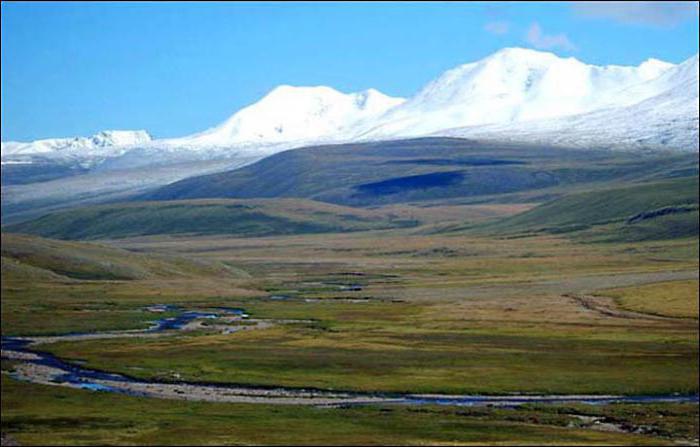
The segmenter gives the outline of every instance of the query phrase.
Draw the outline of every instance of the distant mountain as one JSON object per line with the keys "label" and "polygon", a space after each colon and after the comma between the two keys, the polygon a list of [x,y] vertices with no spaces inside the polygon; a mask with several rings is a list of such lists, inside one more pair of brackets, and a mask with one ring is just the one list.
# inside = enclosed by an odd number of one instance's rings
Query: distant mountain
{"label": "distant mountain", "polygon": [[2,161],[4,165],[54,162],[59,163],[75,162],[84,167],[100,166],[104,169],[121,169],[149,165],[162,165],[174,162],[210,160],[214,159],[263,156],[293,147],[328,140],[341,140],[356,123],[369,120],[403,102],[404,98],[393,98],[373,89],[357,93],[345,94],[326,86],[312,87],[278,86],[259,101],[237,112],[222,124],[197,134],[180,138],[153,140],[146,131],[104,131],[90,137],[46,139],[29,142],[2,142]]}
{"label": "distant mountain", "polygon": [[133,147],[146,145],[152,141],[151,136],[144,130],[131,131],[127,130],[106,130],[89,137],[43,139],[27,143],[19,142],[2,142],[0,151],[3,159],[14,157],[37,155],[52,155],[59,154],[64,157],[80,160],[88,160],[120,155]]}
{"label": "distant mountain", "polygon": [[561,58],[551,53],[518,48],[507,48],[479,61],[449,70],[430,83],[416,95],[379,118],[363,136],[375,138],[418,136],[453,127],[472,126],[497,123],[502,124],[563,117],[588,112],[606,107],[628,105],[644,100],[660,92],[652,88],[629,89],[658,77],[675,65],[651,59],[636,67],[586,65],[574,58]]}
{"label": "distant mountain", "polygon": [[588,65],[574,58],[561,58],[551,53],[509,47],[483,59],[448,70],[409,99],[391,97],[372,89],[357,93],[343,93],[328,87],[276,87],[259,101],[244,108],[219,125],[193,135],[169,139],[153,139],[144,131],[105,131],[93,136],[42,140],[26,143],[2,142],[3,212],[22,213],[79,203],[97,203],[125,197],[186,178],[241,167],[286,150],[318,145],[395,140],[424,136],[444,136],[515,145],[594,149],[698,151],[698,55],[677,66],[653,58],[635,67]]}
{"label": "distant mountain", "polygon": [[[182,161],[258,155],[263,156],[291,148],[331,142],[372,141],[439,134],[444,135],[478,134],[486,138],[517,138],[507,135],[512,129],[521,142],[537,140],[537,131],[549,132],[561,128],[574,134],[579,130],[570,123],[585,127],[589,120],[597,130],[604,121],[613,126],[622,121],[630,123],[627,107],[639,106],[644,110],[654,110],[645,123],[664,135],[642,135],[639,147],[697,150],[697,143],[686,146],[688,138],[668,134],[685,132],[688,126],[697,134],[698,63],[696,55],[679,66],[651,58],[638,66],[599,66],[586,64],[574,58],[561,58],[551,53],[519,48],[506,48],[483,59],[448,70],[409,99],[390,97],[374,89],[346,94],[325,86],[309,87],[278,86],[259,101],[242,109],[221,124],[199,133],[181,138],[154,140],[144,131],[106,131],[92,137],[42,140],[28,143],[7,142],[2,144],[2,159],[5,164],[32,161],[25,156],[60,157],[82,160],[95,159],[97,164],[113,158],[124,158],[122,162],[112,162],[111,166],[120,169],[133,165],[166,164],[171,160]],[[616,148],[618,133],[612,132],[606,145]],[[636,138],[632,125],[622,136],[627,140]],[[618,111],[621,115],[611,120],[610,111]]]}
{"label": "distant mountain", "polygon": [[337,139],[358,123],[378,116],[405,101],[403,98],[393,98],[371,89],[358,93],[345,94],[326,86],[312,87],[295,87],[286,85],[277,87],[259,101],[237,112],[230,118],[218,126],[198,134],[183,138],[169,141],[169,143],[190,146],[224,146],[245,143],[275,143],[299,141],[317,141],[321,139]]}
{"label": "distant mountain", "polygon": [[[569,147],[633,149],[655,149],[662,148],[697,152],[699,138],[698,113],[699,95],[698,72],[698,54],[683,63],[666,70],[659,76],[617,92],[616,96],[622,99],[601,109],[586,113],[550,119],[544,119],[513,123],[463,127],[435,132],[435,135],[481,139],[495,141],[528,142]],[[631,104],[632,99],[647,98]]]}

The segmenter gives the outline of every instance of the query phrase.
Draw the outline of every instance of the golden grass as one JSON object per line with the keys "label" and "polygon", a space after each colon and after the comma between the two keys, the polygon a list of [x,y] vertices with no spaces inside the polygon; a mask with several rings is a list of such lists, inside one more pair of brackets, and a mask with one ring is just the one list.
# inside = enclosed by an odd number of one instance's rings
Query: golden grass
{"label": "golden grass", "polygon": [[699,282],[695,279],[685,281],[671,281],[624,288],[613,289],[605,291],[606,295],[614,297],[620,306],[626,309],[640,312],[672,317],[693,318],[697,319],[699,315],[699,296],[698,292]]}

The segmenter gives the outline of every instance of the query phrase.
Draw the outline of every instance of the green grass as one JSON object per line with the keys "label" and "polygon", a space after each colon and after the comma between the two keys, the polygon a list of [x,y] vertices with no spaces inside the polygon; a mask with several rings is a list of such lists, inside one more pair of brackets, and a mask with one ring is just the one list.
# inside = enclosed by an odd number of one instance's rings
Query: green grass
{"label": "green grass", "polygon": [[[598,432],[566,426],[577,422],[574,417],[547,409],[473,409],[422,407],[396,407],[312,408],[308,407],[201,403],[140,398],[21,383],[2,376],[2,433],[10,435],[23,445],[207,445],[278,444],[329,445],[412,445],[466,443],[521,444],[649,445],[670,444],[670,439],[641,435]],[[645,412],[647,421],[671,413],[677,422],[692,426],[698,408],[690,406],[670,405]],[[677,436],[687,434],[688,429],[672,433]],[[607,407],[591,409],[605,412]],[[576,410],[586,412],[587,408],[583,407]]]}
{"label": "green grass", "polygon": [[85,239],[118,238],[157,234],[228,234],[240,236],[258,236],[355,231],[410,226],[416,225],[417,221],[402,219],[393,219],[381,213],[297,199],[281,199],[277,200],[204,200],[165,202],[135,202],[88,207],[49,214],[35,220],[7,226],[8,231],[33,234],[60,239]]}
{"label": "green grass", "polygon": [[698,404],[686,404],[670,405],[662,404],[618,404],[597,406],[577,404],[573,405],[552,405],[531,404],[523,408],[551,414],[575,414],[600,417],[605,417],[607,421],[625,425],[647,426],[650,433],[668,437],[679,437],[687,440],[698,439],[700,420],[698,416]]}
{"label": "green grass", "polygon": [[[377,391],[495,393],[511,392],[610,393],[698,392],[698,329],[695,320],[622,320],[588,311],[563,294],[600,292],[610,288],[637,287],[694,273],[698,265],[697,238],[601,244],[582,243],[553,234],[511,239],[468,235],[417,235],[403,229],[390,231],[255,238],[199,237],[157,237],[105,242],[120,248],[110,256],[138,254],[138,264],[145,261],[149,276],[126,280],[80,279],[58,275],[40,248],[53,241],[27,244],[37,253],[2,272],[2,334],[29,335],[142,327],[160,315],[143,312],[143,305],[172,302],[191,309],[212,306],[244,307],[254,317],[308,319],[313,321],[227,335],[200,332],[156,339],[107,340],[47,345],[41,347],[96,367],[143,377],[170,378],[175,371],[185,379],[243,383]],[[582,431],[568,426],[572,419],[551,409],[536,408],[523,411],[420,408],[387,410],[379,407],[333,409],[232,405],[148,400],[10,382],[14,389],[3,386],[3,429],[23,443],[106,444],[181,443],[420,444],[443,443],[659,443],[659,438]],[[693,434],[696,406],[651,407],[646,411],[610,409],[607,415],[663,426],[662,433],[684,438]],[[211,266],[230,266],[230,275],[188,268],[171,276],[149,267],[166,259]],[[70,257],[88,247],[101,253],[105,245],[56,242],[53,256]],[[352,292],[339,290],[336,283],[359,283],[363,290]],[[272,301],[266,296],[277,292],[291,295],[288,301]],[[369,297],[357,305],[333,298]]]}
{"label": "green grass", "polygon": [[190,257],[155,254],[142,254],[97,244],[59,241],[2,232],[2,277],[0,282],[2,294],[2,335],[32,335],[119,329],[144,328],[157,316],[143,311],[142,307],[150,304],[185,300],[189,302],[216,297],[221,302],[225,302],[225,297],[238,294],[255,295],[257,291],[236,288],[238,284],[247,282],[248,275],[244,271],[214,260],[194,259]]}
{"label": "green grass", "polygon": [[446,328],[437,328],[426,312],[428,306],[376,303],[356,305],[324,303],[295,304],[287,303],[256,305],[254,300],[240,304],[257,317],[313,318],[317,323],[287,326],[231,335],[199,335],[153,340],[135,340],[126,345],[117,340],[100,340],[50,345],[45,348],[63,357],[86,361],[92,366],[148,378],[166,377],[175,371],[188,380],[386,392],[497,393],[576,393],[657,394],[675,392],[698,392],[697,334],[649,329],[635,333],[633,328],[588,328],[573,324],[543,324],[535,330],[529,323],[499,322],[497,326],[448,318],[439,323]]}
{"label": "green grass", "polygon": [[[698,236],[698,176],[668,181],[647,183],[632,186],[618,187],[568,195],[544,204],[523,213],[486,225],[480,230],[492,233],[544,232],[557,233],[579,232],[583,230],[591,230],[581,235],[587,238],[609,241],[627,241],[665,239]],[[652,212],[660,209],[672,207],[677,213],[657,216]],[[592,230],[590,229],[597,226],[606,226],[602,229]]]}
{"label": "green grass", "polygon": [[691,237],[696,237],[699,233],[699,214],[697,204],[686,207],[682,206],[676,207],[684,210],[677,214],[665,215],[636,222],[620,222],[610,225],[602,225],[580,233],[578,237],[584,240],[603,242],[637,241],[671,239]]}
{"label": "green grass", "polygon": [[241,273],[220,263],[203,261],[170,256],[145,255],[103,245],[65,242],[25,235],[2,232],[2,265],[3,279],[12,280],[65,280],[69,278],[83,280],[128,280],[164,277],[190,277],[232,275]]}
{"label": "green grass", "polygon": [[55,335],[72,332],[83,332],[147,328],[150,322],[164,316],[144,311],[144,306],[167,303],[193,306],[213,304],[225,306],[242,295],[256,295],[260,291],[235,288],[238,280],[219,277],[214,283],[212,279],[187,280],[166,278],[144,281],[47,282],[6,279],[3,274],[2,289],[2,335]]}
{"label": "green grass", "polygon": [[[371,206],[439,200],[461,200],[479,203],[516,202],[540,202],[578,188],[607,182],[620,183],[634,180],[669,177],[684,173],[697,175],[697,157],[693,154],[646,154],[590,150],[570,150],[529,145],[479,142],[452,138],[420,138],[416,139],[301,148],[276,154],[250,165],[233,171],[188,178],[146,194],[147,200],[168,200],[194,198],[227,198],[298,197],[351,206]],[[432,178],[443,176],[450,171],[455,182],[430,182]],[[378,185],[394,185],[390,188],[374,188]]]}
{"label": "green grass", "polygon": [[665,316],[697,319],[699,310],[698,281],[678,281],[657,283],[634,287],[606,290],[601,293],[615,298],[622,308],[635,311]]}

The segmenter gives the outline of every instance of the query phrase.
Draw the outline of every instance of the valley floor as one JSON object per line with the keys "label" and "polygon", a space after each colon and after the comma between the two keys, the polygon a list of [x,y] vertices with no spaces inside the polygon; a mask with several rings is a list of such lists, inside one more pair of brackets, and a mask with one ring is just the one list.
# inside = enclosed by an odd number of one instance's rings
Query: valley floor
{"label": "valley floor", "polygon": [[[166,337],[93,338],[56,338],[36,348],[89,368],[120,373],[142,380],[226,383],[247,386],[289,387],[365,393],[488,394],[696,395],[698,391],[698,238],[628,243],[583,243],[552,235],[511,238],[465,235],[424,235],[410,229],[259,238],[201,237],[152,237],[101,242],[142,255],[143,269],[154,268],[150,256],[158,257],[158,274],[126,279],[85,279],[84,264],[77,263],[57,274],[40,256],[8,259],[3,251],[2,336],[40,336],[147,328],[152,320],[176,315],[166,308],[155,316],[152,305],[166,304],[204,311],[222,307],[244,309],[251,317],[234,323],[240,326],[276,321],[257,330],[228,331],[222,317],[205,319],[189,329]],[[386,403],[328,408],[186,401],[129,396],[21,382],[9,377],[20,362],[3,357],[2,433],[20,444],[330,444],[629,444],[698,443],[698,403],[532,404],[515,407],[397,406]],[[197,264],[159,264],[176,258]],[[117,252],[109,251],[110,263],[117,265]]]}

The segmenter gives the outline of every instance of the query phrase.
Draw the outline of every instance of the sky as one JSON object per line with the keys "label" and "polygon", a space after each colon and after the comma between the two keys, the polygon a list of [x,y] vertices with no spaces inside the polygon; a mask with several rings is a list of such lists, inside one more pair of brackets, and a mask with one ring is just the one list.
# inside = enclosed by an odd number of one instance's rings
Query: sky
{"label": "sky", "polygon": [[698,7],[696,2],[569,2],[365,3],[314,3],[94,2],[1,2],[1,127],[2,141],[28,141],[43,138],[91,135],[104,129],[145,129],[158,138],[184,136],[217,125],[241,108],[256,101],[277,85],[327,85],[347,93],[373,88],[394,96],[409,96],[447,69],[477,60],[505,47],[533,48],[595,64],[637,65],[651,57],[678,63],[698,52]]}

